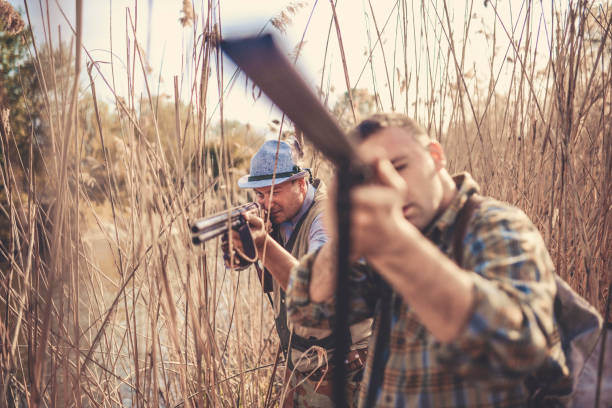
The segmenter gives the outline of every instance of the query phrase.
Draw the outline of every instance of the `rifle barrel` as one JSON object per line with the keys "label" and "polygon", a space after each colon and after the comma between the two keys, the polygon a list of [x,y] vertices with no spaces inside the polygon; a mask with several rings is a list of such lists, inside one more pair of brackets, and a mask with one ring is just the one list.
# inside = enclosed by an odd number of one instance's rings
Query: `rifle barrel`
{"label": "rifle barrel", "polygon": [[238,217],[242,213],[259,207],[256,203],[250,202],[225,211],[220,212],[213,215],[196,220],[191,226],[192,238],[192,242],[195,244],[199,244],[216,237],[222,234],[228,230],[228,228],[235,228],[239,226],[241,222]]}

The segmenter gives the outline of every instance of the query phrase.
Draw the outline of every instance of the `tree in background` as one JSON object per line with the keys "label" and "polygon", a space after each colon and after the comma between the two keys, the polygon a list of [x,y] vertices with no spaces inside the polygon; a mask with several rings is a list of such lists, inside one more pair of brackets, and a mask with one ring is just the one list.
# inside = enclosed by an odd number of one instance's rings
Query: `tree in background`
{"label": "tree in background", "polygon": [[[353,89],[350,98],[348,92],[344,92],[334,105],[332,113],[339,123],[342,128],[347,131],[353,127],[362,120],[371,115],[377,111],[377,95],[373,95],[366,89]],[[351,99],[352,101],[353,109],[351,109]],[[353,117],[353,111],[354,111],[356,118]]]}
{"label": "tree in background", "polygon": [[[207,168],[207,176],[219,181],[215,187],[218,188],[228,189],[232,196],[236,191],[235,186],[239,177],[247,173],[250,165],[250,160],[253,155],[265,140],[264,134],[252,128],[249,124],[245,124],[235,120],[227,120],[222,123],[218,123],[210,129],[205,149],[206,153],[205,159],[206,161],[204,168]],[[221,180],[221,176],[227,173],[227,180]]]}
{"label": "tree in background", "polygon": [[0,0],[0,30],[9,34],[14,35],[19,34],[23,29],[25,25],[19,14],[14,9],[6,0]]}
{"label": "tree in background", "polygon": [[[11,229],[15,219],[15,212],[10,204],[15,198],[10,188],[11,183],[24,183],[25,176],[30,170],[29,164],[39,163],[38,159],[30,161],[30,155],[35,155],[40,151],[35,147],[39,140],[34,136],[43,123],[37,115],[39,108],[37,101],[40,94],[34,66],[29,54],[29,37],[23,34],[24,24],[18,13],[5,0],[0,0],[0,134],[1,138],[0,161],[1,170],[0,191],[0,265],[4,265],[9,254],[15,252],[15,244],[10,242]],[[38,166],[32,165],[32,171],[36,171]]]}
{"label": "tree in background", "polygon": [[[30,142],[38,145],[43,141],[38,135],[42,132],[43,121],[40,114],[43,110],[41,87],[37,77],[34,62],[29,53],[30,40],[29,36],[17,34],[8,30],[2,30],[0,34],[0,109],[7,111],[10,125],[10,133],[5,141],[9,150],[2,152],[2,161],[9,157],[13,157],[21,161],[25,165],[29,162]],[[34,155],[38,149],[34,148]]]}

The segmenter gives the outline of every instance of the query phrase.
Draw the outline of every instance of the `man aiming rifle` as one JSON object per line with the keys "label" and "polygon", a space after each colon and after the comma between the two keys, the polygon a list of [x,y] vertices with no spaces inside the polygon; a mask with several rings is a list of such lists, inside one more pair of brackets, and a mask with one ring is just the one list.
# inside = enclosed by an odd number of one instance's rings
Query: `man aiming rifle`
{"label": "man aiming rifle", "polygon": [[[447,172],[445,155],[441,145],[430,139],[416,123],[402,114],[378,114],[362,122],[349,134],[358,144],[358,153],[374,170],[377,182],[354,187],[351,196],[351,258],[367,260],[367,264],[358,263],[349,275],[350,297],[349,322],[374,315],[376,323],[360,397],[360,406],[472,407],[547,406],[545,401],[529,400],[536,393],[529,387],[560,387],[557,391],[569,393],[565,380],[568,372],[553,314],[555,292],[554,267],[540,235],[523,211],[499,201],[478,196],[478,184],[466,173],[453,177]],[[335,315],[333,297],[336,282],[335,253],[336,238],[332,235],[329,242],[318,251],[304,258],[293,271],[288,291],[288,313],[295,324],[326,329]],[[335,211],[331,205],[328,211],[333,221]]]}
{"label": "man aiming rifle", "polygon": [[[287,320],[285,293],[291,268],[296,266],[300,257],[318,250],[328,239],[323,226],[322,213],[326,199],[325,187],[319,179],[310,180],[309,171],[298,166],[295,150],[287,142],[267,141],[251,159],[250,174],[239,179],[238,187],[253,189],[257,203],[269,217],[271,229],[265,228],[265,221],[254,211],[244,213],[255,246],[258,259],[273,278],[271,288],[264,287],[264,291],[271,291],[276,327],[287,363],[290,389],[283,406],[308,407],[332,407],[329,379],[330,366],[327,361],[331,356],[331,330],[310,328],[289,324]],[[355,323],[350,329],[352,342],[351,351],[346,358],[346,393],[349,401],[356,401],[357,391],[363,368],[368,337],[371,333],[371,318]],[[243,252],[243,241],[238,231],[231,231],[232,246],[238,251],[234,258]],[[316,347],[326,351],[327,357],[321,360],[316,351]],[[262,283],[267,282],[263,276]]]}

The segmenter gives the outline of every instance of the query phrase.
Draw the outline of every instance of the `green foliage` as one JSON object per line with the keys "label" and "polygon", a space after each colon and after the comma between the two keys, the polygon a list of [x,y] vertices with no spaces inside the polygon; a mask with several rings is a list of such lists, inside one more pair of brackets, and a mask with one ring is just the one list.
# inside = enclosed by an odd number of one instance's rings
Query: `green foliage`
{"label": "green foliage", "polygon": [[[45,140],[39,136],[43,131],[43,121],[40,114],[44,111],[42,95],[33,60],[29,54],[29,42],[28,37],[19,35],[10,35],[5,32],[0,32],[0,109],[9,109],[9,115],[10,131],[8,143],[9,151],[2,153],[10,157],[17,158],[25,165],[29,162],[30,140],[38,147]],[[40,149],[34,148],[34,154],[38,153]],[[34,157],[34,163],[41,162]],[[7,158],[1,157],[2,162]]]}
{"label": "green foliage", "polygon": [[[123,187],[125,183],[125,172],[122,165],[122,161],[116,160],[120,155],[117,151],[117,137],[121,132],[121,127],[118,115],[110,109],[109,105],[101,101],[97,101],[97,114],[94,104],[93,96],[87,94],[79,100],[78,111],[79,135],[81,139],[80,164],[78,175],[81,188],[90,199],[97,203],[103,203],[110,195],[111,188],[108,172],[105,164],[108,160],[116,187]],[[104,140],[103,144],[100,131]],[[74,174],[78,174],[75,169]]]}
{"label": "green foliage", "polygon": [[[225,120],[222,127],[219,123],[213,127],[209,133],[209,139],[206,145],[206,155],[209,161],[206,167],[208,170],[208,176],[216,178],[225,171],[223,169],[226,165],[232,179],[236,179],[244,174],[248,173],[251,158],[264,141],[264,137],[262,133],[256,131],[248,124],[244,124],[235,120]],[[225,157],[225,163],[219,160],[220,157]]]}
{"label": "green foliage", "polygon": [[[42,110],[40,87],[36,75],[34,64],[29,54],[29,41],[25,35],[11,34],[7,31],[0,31],[0,114],[3,118],[0,130],[3,148],[0,152],[0,165],[3,171],[4,177],[0,182],[0,208],[2,212],[0,216],[0,243],[3,253],[9,250],[11,231],[10,218],[9,187],[3,184],[9,175],[6,170],[10,164],[11,170],[10,174],[15,177],[17,183],[24,184],[31,158],[35,172],[40,162],[38,144],[40,140],[36,136],[42,127],[42,121],[39,114]],[[4,262],[6,257],[2,254],[0,258]],[[31,150],[35,157],[30,157]]]}
{"label": "green foliage", "polygon": [[0,0],[0,31],[2,31],[13,35],[17,34],[21,32],[25,26],[24,22],[19,14],[8,1],[4,0]]}
{"label": "green foliage", "polygon": [[[152,107],[148,100],[142,100],[140,105],[139,122],[139,126],[147,141],[156,144],[158,135],[165,156],[171,163],[176,155],[178,143],[184,147],[184,136],[185,128],[189,115],[188,108],[181,102],[178,107],[179,118],[180,122],[181,139],[179,142],[176,127],[176,108],[174,102],[161,96],[154,96],[152,99]],[[193,116],[189,119],[193,122]]]}
{"label": "green foliage", "polygon": [[367,89],[353,89],[351,94],[356,120],[356,122],[353,117],[353,111],[351,108],[351,100],[349,97],[348,92],[344,92],[342,96],[335,104],[332,110],[332,112],[342,128],[347,131],[354,127],[357,123],[376,112],[376,95],[371,94]]}

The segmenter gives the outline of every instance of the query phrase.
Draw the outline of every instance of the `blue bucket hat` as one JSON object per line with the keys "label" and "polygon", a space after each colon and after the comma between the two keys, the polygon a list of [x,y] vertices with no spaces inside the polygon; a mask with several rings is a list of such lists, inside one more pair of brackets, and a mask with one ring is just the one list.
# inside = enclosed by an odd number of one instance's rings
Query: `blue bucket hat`
{"label": "blue bucket hat", "polygon": [[[238,181],[239,188],[255,188],[264,187],[272,185],[272,179],[275,172],[275,185],[284,182],[304,177],[310,172],[306,169],[302,169],[295,163],[293,151],[290,145],[283,141],[269,140],[264,143],[251,160],[250,165],[250,174],[241,177]],[[278,160],[276,160],[277,152],[278,147]],[[276,169],[274,169],[276,161]]]}

